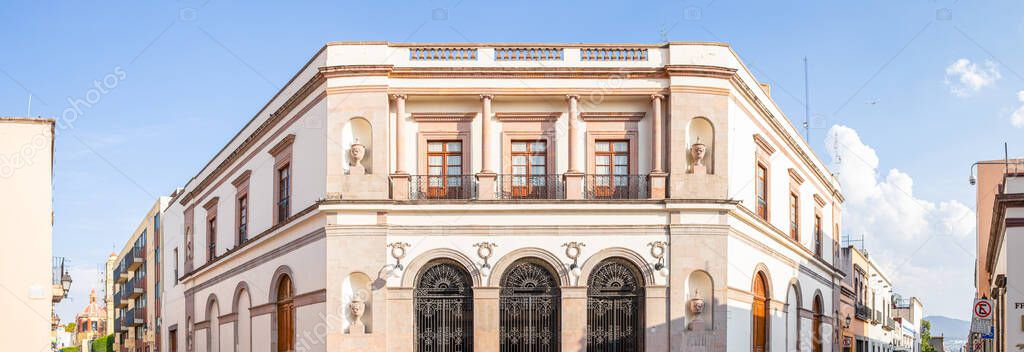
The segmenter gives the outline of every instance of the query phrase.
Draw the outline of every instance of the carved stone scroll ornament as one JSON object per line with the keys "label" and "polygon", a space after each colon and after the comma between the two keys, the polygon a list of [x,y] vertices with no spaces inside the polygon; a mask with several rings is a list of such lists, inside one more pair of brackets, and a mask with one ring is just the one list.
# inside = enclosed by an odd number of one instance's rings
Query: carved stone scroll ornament
{"label": "carved stone scroll ornament", "polygon": [[477,254],[480,259],[483,260],[483,264],[481,267],[481,271],[487,275],[489,274],[491,267],[489,263],[489,258],[493,256],[494,247],[498,246],[491,242],[480,242],[472,245],[477,248]]}
{"label": "carved stone scroll ornament", "polygon": [[648,246],[651,247],[650,254],[656,261],[653,269],[660,271],[665,268],[664,260],[664,256],[666,252],[667,242],[663,241],[655,241],[649,243]]}
{"label": "carved stone scroll ornament", "polygon": [[390,251],[391,256],[396,260],[395,269],[398,270],[403,270],[404,266],[401,264],[401,260],[406,256],[407,252],[407,248],[412,246],[410,244],[403,242],[394,242],[387,245],[391,250]]}

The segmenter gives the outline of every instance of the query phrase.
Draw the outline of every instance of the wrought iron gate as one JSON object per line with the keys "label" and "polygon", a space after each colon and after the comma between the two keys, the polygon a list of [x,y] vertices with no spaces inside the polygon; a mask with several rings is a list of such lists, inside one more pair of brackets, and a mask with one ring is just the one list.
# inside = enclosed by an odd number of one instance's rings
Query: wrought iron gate
{"label": "wrought iron gate", "polygon": [[457,264],[442,262],[429,267],[421,274],[414,292],[414,305],[416,321],[416,334],[417,352],[472,352],[473,311],[472,302],[472,281],[467,273]]}
{"label": "wrought iron gate", "polygon": [[590,277],[588,282],[587,319],[587,352],[635,352],[642,351],[644,329],[643,325],[644,298],[641,280],[637,271],[630,263],[617,259],[603,261]]}
{"label": "wrought iron gate", "polygon": [[515,263],[502,277],[500,296],[500,351],[505,352],[554,352],[560,350],[559,338],[560,330],[560,290],[554,276],[546,267],[529,261]]}

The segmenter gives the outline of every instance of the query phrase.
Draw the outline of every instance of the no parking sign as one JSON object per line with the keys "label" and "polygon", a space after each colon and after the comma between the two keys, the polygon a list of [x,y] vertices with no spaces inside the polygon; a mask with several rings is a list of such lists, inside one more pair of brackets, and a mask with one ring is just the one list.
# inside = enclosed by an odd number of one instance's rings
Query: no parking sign
{"label": "no parking sign", "polygon": [[992,328],[993,306],[991,300],[987,299],[976,299],[972,309],[972,317],[971,332],[981,334],[983,338],[992,338]]}

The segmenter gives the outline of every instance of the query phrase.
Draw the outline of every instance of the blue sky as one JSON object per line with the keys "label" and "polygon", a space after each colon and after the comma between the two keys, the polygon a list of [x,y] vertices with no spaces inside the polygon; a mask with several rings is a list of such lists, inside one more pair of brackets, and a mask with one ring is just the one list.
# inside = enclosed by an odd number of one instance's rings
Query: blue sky
{"label": "blue sky", "polygon": [[[70,257],[77,273],[73,300],[59,305],[58,314],[69,319],[87,302],[86,289],[99,285],[91,274],[111,251],[118,250],[154,200],[186,182],[325,42],[340,40],[602,42],[724,41],[730,43],[761,80],[772,83],[775,100],[797,124],[803,119],[803,57],[810,59],[812,129],[809,137],[822,159],[831,164],[833,154],[844,156],[842,166],[861,163],[859,176],[878,178],[864,189],[899,194],[926,211],[927,229],[956,232],[931,238],[931,233],[899,239],[906,260],[880,249],[900,233],[883,221],[849,225],[866,234],[868,250],[879,248],[879,257],[899,277],[922,271],[961,286],[954,290],[917,279],[896,283],[897,291],[921,295],[930,313],[966,318],[972,286],[973,229],[965,236],[943,219],[942,205],[958,202],[973,210],[975,189],[966,182],[971,161],[1002,157],[1002,141],[1009,141],[1011,154],[1024,155],[1024,129],[1011,125],[1011,117],[1022,104],[1017,95],[1024,87],[1024,53],[1018,49],[1024,34],[1024,3],[1012,1],[739,2],[726,0],[637,2],[615,1],[522,1],[488,2],[469,0],[291,2],[182,1],[150,2],[7,2],[0,14],[0,115],[27,115],[29,94],[33,95],[31,115],[61,117],[74,99],[94,99],[90,107],[79,104],[73,127],[62,129],[56,143],[54,255]],[[93,83],[109,78],[115,87],[99,90]],[[912,190],[902,177],[891,178],[892,170],[913,180]],[[825,144],[829,133],[846,142]]]}

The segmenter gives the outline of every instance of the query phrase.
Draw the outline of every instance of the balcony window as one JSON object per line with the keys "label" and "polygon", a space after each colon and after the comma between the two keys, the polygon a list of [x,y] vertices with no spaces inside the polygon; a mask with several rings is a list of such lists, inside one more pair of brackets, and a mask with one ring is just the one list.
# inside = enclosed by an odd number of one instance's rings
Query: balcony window
{"label": "balcony window", "polygon": [[755,191],[756,195],[756,215],[766,221],[768,220],[768,171],[767,167],[764,163],[758,162],[756,169]]}
{"label": "balcony window", "polygon": [[510,198],[548,198],[549,183],[548,172],[547,147],[546,141],[512,141],[511,146],[511,172],[509,188]]}
{"label": "balcony window", "polygon": [[208,221],[208,235],[207,233],[208,241],[208,256],[209,260],[215,259],[216,255],[216,231],[217,233],[216,217],[211,217]]}
{"label": "balcony window", "polygon": [[277,222],[279,223],[285,221],[290,215],[290,206],[291,186],[290,178],[291,180],[290,164],[285,164],[281,167],[277,169],[278,201],[276,205],[277,211]]}
{"label": "balcony window", "polygon": [[462,176],[463,164],[462,141],[429,141],[427,148],[427,172],[426,197],[435,199],[462,198],[457,196],[468,186]]}
{"label": "balcony window", "polygon": [[240,245],[244,243],[248,240],[248,234],[247,230],[248,226],[248,202],[247,195],[242,195],[237,199],[238,205],[238,232],[237,234],[238,238],[237,243]]}
{"label": "balcony window", "polygon": [[816,215],[814,219],[814,252],[816,256],[820,258],[823,254],[823,241],[822,224],[822,220],[820,215]]}
{"label": "balcony window", "polygon": [[790,232],[791,238],[795,241],[800,241],[800,196],[794,192],[790,194]]}
{"label": "balcony window", "polygon": [[595,199],[637,199],[646,197],[646,178],[642,176],[629,174],[631,169],[630,140],[596,140],[594,146],[594,174],[588,176],[584,182],[588,198]]}

